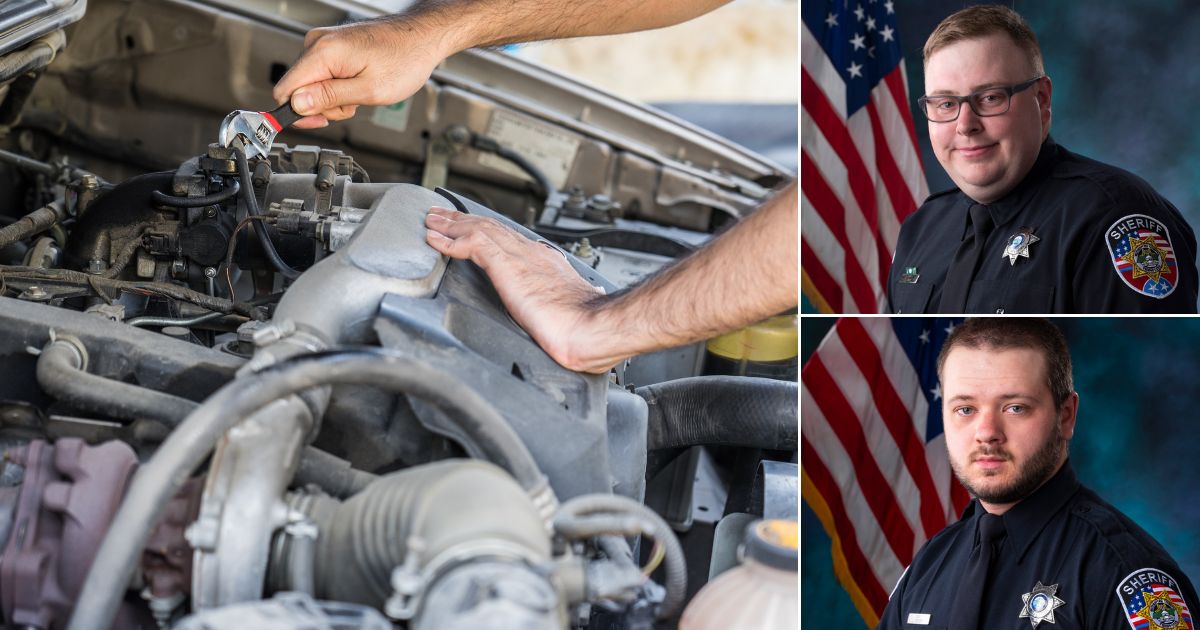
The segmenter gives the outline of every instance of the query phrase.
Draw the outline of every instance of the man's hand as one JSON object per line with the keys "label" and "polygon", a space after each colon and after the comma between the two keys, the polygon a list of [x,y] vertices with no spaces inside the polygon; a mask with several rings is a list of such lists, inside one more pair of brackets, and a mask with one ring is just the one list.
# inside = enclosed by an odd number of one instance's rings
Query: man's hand
{"label": "man's hand", "polygon": [[697,251],[650,276],[627,291],[607,296],[584,280],[558,251],[530,240],[494,220],[434,207],[426,217],[427,241],[436,250],[451,257],[471,260],[485,271],[511,315],[555,361],[570,369],[602,374],[629,356],[680,346],[730,332],[795,307],[798,298],[797,261],[798,194],[794,181],[766,202],[751,215]]}
{"label": "man's hand", "polygon": [[426,29],[419,20],[389,17],[348,25],[310,30],[305,38],[305,49],[300,58],[275,86],[273,96],[279,104],[290,100],[293,108],[305,117],[295,124],[301,128],[317,128],[352,117],[359,105],[389,105],[406,99],[423,86],[438,63],[455,51],[448,31]]}
{"label": "man's hand", "polygon": [[306,117],[295,123],[299,128],[315,128],[352,117],[359,105],[388,105],[404,100],[419,90],[442,60],[465,49],[529,41],[627,32],[668,26],[702,14],[730,0],[613,0],[603,3],[571,3],[569,7],[556,0],[516,0],[417,1],[399,14],[341,26],[314,29],[306,35],[304,53],[274,88],[273,95],[279,105],[289,100],[294,110]]}
{"label": "man's hand", "polygon": [[434,249],[453,258],[470,260],[485,271],[512,317],[556,361],[569,369],[603,374],[625,357],[596,356],[595,350],[599,349],[605,340],[595,338],[589,303],[604,292],[583,279],[558,250],[527,238],[491,218],[470,215],[434,206],[426,217],[427,241]]}

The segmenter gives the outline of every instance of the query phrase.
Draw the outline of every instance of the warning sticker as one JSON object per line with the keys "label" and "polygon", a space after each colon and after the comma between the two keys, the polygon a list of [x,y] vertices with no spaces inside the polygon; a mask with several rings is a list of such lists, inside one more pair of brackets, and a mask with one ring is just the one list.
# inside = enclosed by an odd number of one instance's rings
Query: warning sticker
{"label": "warning sticker", "polygon": [[391,105],[374,107],[371,117],[371,121],[376,125],[402,132],[406,130],[408,124],[410,109],[408,101],[402,101]]}
{"label": "warning sticker", "polygon": [[[529,118],[498,110],[492,115],[486,134],[497,141],[503,146],[517,152],[543,171],[553,184],[560,189],[564,188],[580,143],[576,136]],[[480,164],[528,180],[528,175],[510,162],[493,154],[481,153],[479,160]]]}

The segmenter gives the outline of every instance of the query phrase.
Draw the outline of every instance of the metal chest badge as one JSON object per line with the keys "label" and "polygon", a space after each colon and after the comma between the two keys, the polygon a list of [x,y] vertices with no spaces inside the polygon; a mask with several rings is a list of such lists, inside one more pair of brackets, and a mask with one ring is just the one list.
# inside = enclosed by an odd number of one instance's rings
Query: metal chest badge
{"label": "metal chest badge", "polygon": [[1028,618],[1035,629],[1043,620],[1052,624],[1056,623],[1054,611],[1059,607],[1065,605],[1065,601],[1056,596],[1058,585],[1044,585],[1039,580],[1030,593],[1022,594],[1024,604],[1018,618]]}
{"label": "metal chest badge", "polygon": [[1172,293],[1179,280],[1178,264],[1166,225],[1147,215],[1137,214],[1123,217],[1117,221],[1106,231],[1105,238],[1115,270],[1127,286],[1140,294],[1159,299],[1165,298]]}
{"label": "metal chest badge", "polygon": [[1002,257],[1007,257],[1010,262],[1010,266],[1015,265],[1017,257],[1030,258],[1029,250],[1031,245],[1041,240],[1039,237],[1033,234],[1033,228],[1022,226],[1017,233],[1011,236],[1006,247],[1002,253]]}

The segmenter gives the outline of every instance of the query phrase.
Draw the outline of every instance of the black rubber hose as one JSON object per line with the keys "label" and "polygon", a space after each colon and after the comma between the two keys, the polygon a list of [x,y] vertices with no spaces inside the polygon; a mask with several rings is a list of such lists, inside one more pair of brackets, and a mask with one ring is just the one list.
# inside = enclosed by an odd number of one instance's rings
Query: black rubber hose
{"label": "black rubber hose", "polygon": [[220,438],[241,420],[274,401],[316,386],[352,383],[377,386],[419,397],[447,410],[462,431],[482,449],[486,457],[509,472],[528,493],[545,497],[550,487],[523,443],[494,407],[474,391],[460,386],[454,375],[407,356],[375,348],[306,355],[272,366],[257,374],[235,380],[222,387],[181,423],[133,478],[125,498],[113,520],[85,580],[68,627],[73,630],[109,627],[151,532],[169,502],[197,466],[206,458]]}
{"label": "black rubber hose", "polygon": [[38,383],[46,392],[80,410],[127,420],[146,418],[161,421],[171,426],[175,425],[198,405],[193,401],[89,373],[85,368],[85,351],[81,343],[66,337],[59,337],[44,347],[37,361],[36,375]]}
{"label": "black rubber hose", "polygon": [[166,206],[184,208],[197,208],[219,204],[232,198],[239,193],[241,187],[238,180],[228,179],[226,187],[214,193],[198,197],[180,197],[166,194],[159,190],[152,191],[152,197],[155,203]]}
{"label": "black rubber hose", "polygon": [[298,486],[314,484],[332,496],[342,499],[355,495],[377,480],[380,476],[353,468],[349,462],[317,448],[309,446],[305,448],[294,478],[294,484]]}
{"label": "black rubber hose", "polygon": [[[96,375],[86,371],[83,344],[68,337],[60,337],[43,349],[37,364],[37,380],[46,392],[78,409],[124,420],[157,419],[173,429],[200,405],[188,399]],[[317,448],[309,446],[304,449],[295,477],[297,485],[315,484],[331,495],[340,498],[352,496],[377,479],[378,475],[352,468],[349,462]]]}
{"label": "black rubber hose", "polygon": [[566,540],[576,540],[613,535],[630,536],[646,535],[663,545],[667,593],[657,616],[661,619],[668,619],[680,610],[686,596],[687,586],[686,558],[682,546],[669,525],[654,511],[641,503],[620,495],[590,494],[572,498],[563,504],[554,520],[554,530]]}
{"label": "black rubber hose", "polygon": [[543,199],[548,198],[550,194],[557,189],[545,173],[522,155],[501,145],[496,140],[489,137],[473,133],[471,145],[481,151],[492,153],[512,163],[528,174],[535,182]]}
{"label": "black rubber hose", "polygon": [[679,379],[638,388],[634,392],[647,400],[649,411],[647,440],[649,451],[699,445],[722,445],[779,450],[795,450],[798,444],[797,383],[764,378],[732,376],[702,376]]}
{"label": "black rubber hose", "polygon": [[[253,223],[254,231],[261,246],[272,265],[280,274],[289,279],[299,278],[300,272],[289,266],[281,257],[268,235],[265,223],[259,219],[255,219]],[[235,148],[234,152],[241,179],[245,184],[241,189],[243,199],[247,207],[247,216],[256,216],[260,214],[254,192],[252,180],[247,159],[243,150]]]}

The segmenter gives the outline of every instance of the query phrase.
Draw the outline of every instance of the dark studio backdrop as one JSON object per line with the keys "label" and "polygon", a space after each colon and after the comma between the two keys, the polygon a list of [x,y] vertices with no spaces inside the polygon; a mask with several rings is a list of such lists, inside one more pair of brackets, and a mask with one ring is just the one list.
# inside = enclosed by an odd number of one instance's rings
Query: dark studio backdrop
{"label": "dark studio backdrop", "polygon": [[[1129,170],[1146,180],[1177,207],[1195,229],[1200,225],[1200,125],[1195,124],[1200,91],[1200,4],[1194,0],[1024,0],[1005,3],[1023,15],[1039,37],[1047,73],[1053,81],[1051,135],[1069,150]],[[925,91],[921,52],[926,38],[940,21],[958,9],[981,3],[958,0],[895,1],[913,112],[930,192],[937,192],[954,186],[931,152],[924,118],[915,110],[914,100]]]}
{"label": "dark studio backdrop", "polygon": [[[1081,480],[1149,532],[1174,558],[1194,585],[1200,578],[1200,492],[1195,488],[1200,477],[1200,455],[1197,451],[1200,381],[1200,318],[1055,318],[1070,343],[1076,388],[1081,398],[1077,429],[1071,444],[1071,462]],[[801,628],[856,628],[864,624],[833,574],[830,543],[817,517],[807,505],[801,504]],[[807,360],[836,319],[805,317],[801,328],[801,360]]]}

